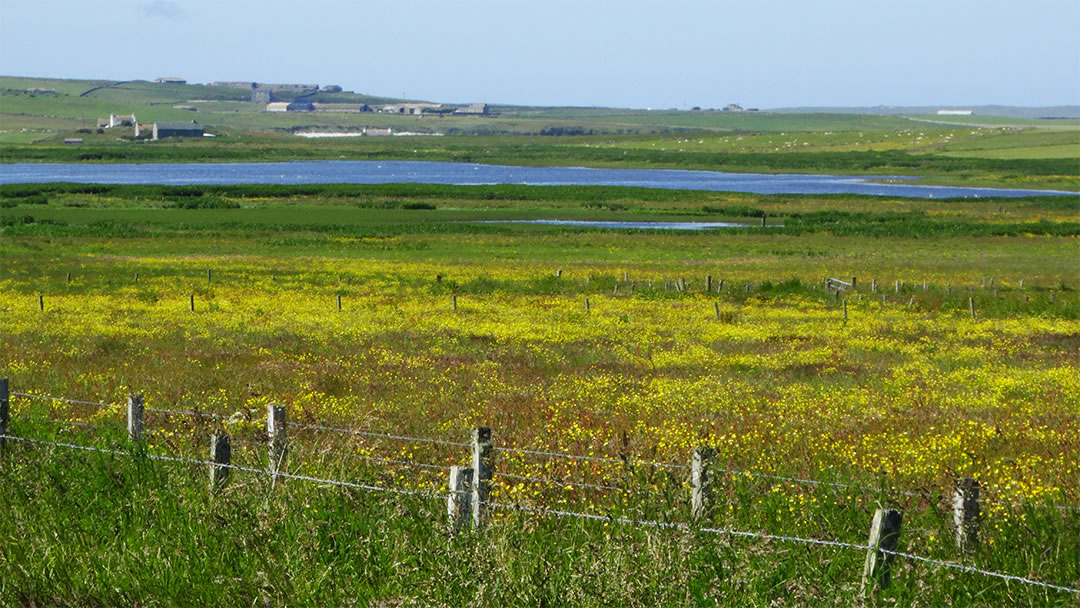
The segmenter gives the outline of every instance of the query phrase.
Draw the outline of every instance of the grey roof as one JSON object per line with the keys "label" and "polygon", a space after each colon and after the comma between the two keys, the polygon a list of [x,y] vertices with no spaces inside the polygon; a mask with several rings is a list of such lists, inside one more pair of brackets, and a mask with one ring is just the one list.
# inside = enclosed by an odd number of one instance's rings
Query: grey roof
{"label": "grey roof", "polygon": [[159,130],[182,131],[203,131],[204,127],[201,125],[188,122],[156,122],[155,125]]}

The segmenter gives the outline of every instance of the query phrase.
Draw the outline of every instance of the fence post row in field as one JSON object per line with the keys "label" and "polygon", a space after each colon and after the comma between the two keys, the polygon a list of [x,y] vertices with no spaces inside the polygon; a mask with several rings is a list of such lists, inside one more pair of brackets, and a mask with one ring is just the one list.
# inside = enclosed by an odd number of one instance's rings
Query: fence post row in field
{"label": "fence post row in field", "polygon": [[976,479],[970,478],[957,479],[953,493],[953,516],[956,533],[957,546],[962,552],[972,548],[978,543],[978,528],[980,516],[979,493],[979,483]]}
{"label": "fence post row in field", "polygon": [[466,527],[471,519],[472,505],[471,501],[474,472],[472,468],[456,466],[451,466],[449,474],[447,505],[447,512],[451,531],[458,531]]}
{"label": "fence post row in field", "polygon": [[5,437],[7,435],[9,426],[9,407],[10,403],[9,394],[9,380],[6,378],[0,378],[0,454],[4,449],[6,440]]}
{"label": "fence post row in field", "polygon": [[285,407],[270,403],[267,407],[267,424],[269,468],[272,480],[272,484],[276,485],[279,475],[285,466],[287,451],[286,414]]}
{"label": "fence post row in field", "polygon": [[210,450],[210,487],[211,491],[216,491],[223,488],[228,479],[230,469],[228,468],[231,463],[231,448],[229,435],[223,432],[217,432],[211,435]]}
{"label": "fence post row in field", "polygon": [[712,487],[711,468],[716,452],[712,447],[700,446],[693,450],[691,465],[691,508],[692,518],[696,521],[700,521],[711,514],[712,506]]}
{"label": "fence post row in field", "polygon": [[902,523],[902,514],[899,510],[878,508],[875,512],[872,522],[868,545],[869,549],[865,560],[861,586],[862,596],[872,595],[875,589],[885,588],[889,585],[891,564],[895,556],[890,553],[884,553],[895,551],[897,545]]}
{"label": "fence post row in field", "polygon": [[129,440],[136,442],[141,441],[144,427],[144,401],[142,393],[128,394],[127,405],[127,429]]}
{"label": "fence post row in field", "polygon": [[487,427],[473,428],[472,437],[472,465],[473,473],[471,505],[473,525],[475,529],[480,529],[485,525],[490,508],[488,502],[494,470],[494,453],[491,430]]}

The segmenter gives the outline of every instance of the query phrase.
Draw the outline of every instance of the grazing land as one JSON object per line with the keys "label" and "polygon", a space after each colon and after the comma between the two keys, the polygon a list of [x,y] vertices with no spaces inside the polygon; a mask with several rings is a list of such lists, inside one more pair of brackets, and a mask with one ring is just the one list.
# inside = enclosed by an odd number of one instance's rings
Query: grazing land
{"label": "grazing land", "polygon": [[[778,172],[924,176],[929,183],[1080,190],[1080,119],[1045,120],[990,116],[956,117],[813,113],[698,111],[490,106],[490,115],[407,115],[373,112],[267,112],[265,104],[250,102],[250,91],[218,87],[140,82],[76,81],[0,77],[0,162],[218,162],[288,160],[381,159],[450,161],[522,165],[569,165],[638,168],[674,168],[773,173]],[[200,122],[213,138],[172,138],[156,141],[134,136],[134,128],[97,128],[97,120],[111,114],[136,115],[140,124],[158,121]],[[404,101],[349,93],[317,93],[308,100],[378,106]],[[359,133],[366,129],[410,133],[413,137],[376,136],[306,139],[297,133]],[[77,145],[63,143],[71,138],[83,141]],[[284,99],[300,93],[282,93]]]}
{"label": "grazing land", "polygon": [[[903,510],[901,552],[1076,589],[1080,575],[1080,196],[930,201],[852,196],[775,196],[620,188],[395,185],[237,186],[189,187],[48,184],[0,186],[0,372],[17,391],[91,403],[12,398],[13,436],[115,451],[94,453],[8,440],[0,471],[0,604],[51,605],[181,604],[412,605],[856,605],[865,550],[785,541],[777,535],[864,545],[875,508]],[[1075,606],[1076,594],[897,557],[890,584],[868,605]],[[469,448],[400,437],[464,443],[477,426],[490,426],[498,449],[496,455],[492,502],[500,505],[485,531],[449,532],[445,501],[446,471],[413,465],[469,465]],[[150,457],[206,459],[210,433],[226,429],[234,440],[234,465],[267,468],[263,417],[270,403],[286,404],[293,426],[286,473],[366,487],[287,479],[272,487],[266,475],[235,469],[224,491],[209,492],[206,467]],[[639,231],[477,221],[550,218],[597,220],[731,220],[752,227],[695,232]],[[979,479],[983,500],[978,544],[965,552],[956,548],[950,491],[961,476]],[[695,446],[715,448],[718,473],[707,521],[691,524],[687,465]],[[125,434],[122,403],[138,391],[148,407],[145,441],[134,445]],[[671,140],[627,138],[613,147],[631,154]],[[828,290],[822,278],[854,278],[855,288]],[[943,129],[919,145],[953,146]],[[754,154],[780,135],[753,135]],[[727,135],[711,135],[700,146],[720,149]],[[311,426],[368,431],[379,435],[340,433]]]}

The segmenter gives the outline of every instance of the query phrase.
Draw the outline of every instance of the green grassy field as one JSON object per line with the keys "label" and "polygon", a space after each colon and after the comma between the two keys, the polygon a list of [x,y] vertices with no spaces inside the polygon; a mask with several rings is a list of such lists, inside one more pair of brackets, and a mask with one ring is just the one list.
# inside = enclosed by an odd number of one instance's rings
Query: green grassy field
{"label": "green grassy field", "polygon": [[[964,117],[963,127],[932,117],[746,112],[497,107],[493,116],[404,116],[368,113],[273,113],[245,100],[247,91],[194,85],[160,85],[142,82],[57,81],[0,77],[0,161],[163,162],[318,159],[407,159],[496,163],[679,168],[757,172],[823,172],[916,175],[928,177],[935,183],[1077,190],[1080,178],[1078,121]],[[210,141],[132,142],[130,129],[96,131],[96,120],[111,113],[136,114],[142,122],[197,120],[218,137]],[[308,131],[357,131],[367,127],[446,135],[438,138],[364,138],[305,140],[293,134]],[[389,99],[342,93],[325,96],[336,101],[380,103]],[[56,88],[56,95],[30,95],[26,88]],[[84,146],[64,146],[66,137],[82,137]],[[197,111],[174,109],[174,105],[193,106]]]}
{"label": "green grassy field", "polygon": [[[902,552],[1067,587],[1077,587],[1079,411],[1080,259],[1077,197],[932,201],[850,196],[771,196],[617,188],[391,185],[156,187],[56,184],[0,186],[0,376],[11,378],[12,390],[113,404],[142,391],[150,408],[234,416],[225,424],[148,410],[146,442],[135,446],[124,437],[122,408],[14,398],[11,429],[14,436],[117,451],[97,453],[9,440],[1,461],[0,604],[73,606],[226,604],[403,606],[412,605],[851,605],[858,600],[864,550],[784,541],[776,535],[863,545],[876,507],[903,509]],[[266,469],[262,414],[270,401],[287,404],[291,421],[458,442],[476,425],[490,425],[498,447],[615,458],[615,463],[564,460],[498,451],[491,526],[451,535],[446,518],[445,470],[414,467],[466,465],[467,449],[292,427],[287,473],[366,486],[288,479],[272,489],[265,474],[236,470],[222,493],[209,493],[206,466],[153,458],[206,459],[209,432],[229,430],[235,465]],[[1074,594],[899,558],[890,585],[865,605],[1072,606]],[[689,524],[686,471],[645,466],[642,460],[687,466],[691,447],[715,445],[722,468],[754,473],[721,475],[707,527],[750,534],[741,537],[694,527],[634,525],[620,519]],[[764,211],[773,227],[690,233],[475,223],[471,220],[526,218],[638,219],[727,219],[755,224]],[[955,549],[948,493],[955,476],[979,477],[983,494],[982,542],[969,553]],[[821,278],[857,275],[860,289],[837,297],[822,288]],[[704,274],[723,286],[705,293]],[[420,493],[396,496],[371,487]]]}

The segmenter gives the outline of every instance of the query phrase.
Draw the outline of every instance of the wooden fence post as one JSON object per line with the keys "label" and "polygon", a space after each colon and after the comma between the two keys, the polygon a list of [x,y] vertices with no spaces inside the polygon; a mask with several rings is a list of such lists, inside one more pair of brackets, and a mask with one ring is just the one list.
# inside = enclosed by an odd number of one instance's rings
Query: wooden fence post
{"label": "wooden fence post", "polygon": [[714,310],[715,318],[716,320],[720,320],[720,313],[719,304],[718,302],[714,302]]}
{"label": "wooden fence post", "polygon": [[873,278],[871,284],[871,291],[872,293],[876,293],[877,287],[876,278]]}
{"label": "wooden fence post", "polygon": [[337,310],[340,311],[342,310],[342,297],[339,293],[336,298],[337,302]]}
{"label": "wooden fence post", "polygon": [[207,284],[210,285],[211,283],[211,269],[208,268],[207,271]]}
{"label": "wooden fence post", "polygon": [[562,269],[558,269],[556,272],[556,278],[561,278],[562,274]]}
{"label": "wooden fence post", "polygon": [[1024,289],[1024,285],[1025,281],[1023,278],[1021,278],[1019,283],[1019,287],[1020,289]]}
{"label": "wooden fence post", "polygon": [[211,491],[217,491],[223,488],[228,479],[230,470],[228,467],[231,463],[231,447],[229,435],[223,432],[217,432],[211,435],[210,450],[210,487]]}
{"label": "wooden fence post", "polygon": [[969,297],[969,310],[972,321],[976,320],[975,306],[973,297]]}
{"label": "wooden fence post", "polygon": [[851,280],[851,288],[853,291],[857,291],[857,277],[852,275]]}
{"label": "wooden fence post", "polygon": [[71,282],[71,274],[72,273],[68,272],[66,274],[66,282],[69,283]]}
{"label": "wooden fence post", "polygon": [[481,529],[486,523],[490,509],[488,502],[494,470],[494,452],[491,431],[488,427],[473,428],[472,437],[472,461],[473,477],[471,503],[472,511],[472,521],[475,529]]}
{"label": "wooden fence post", "polygon": [[761,227],[765,227],[766,225],[766,216],[764,213],[761,218]]}
{"label": "wooden fence post", "polygon": [[267,405],[267,424],[269,468],[272,478],[272,483],[276,485],[279,474],[285,467],[287,452],[287,442],[286,411],[285,406],[271,404]]}
{"label": "wooden fence post", "polygon": [[899,280],[895,280],[894,285],[894,292],[898,294],[900,291],[900,282]]}
{"label": "wooden fence post", "polygon": [[456,295],[452,295],[452,304],[453,312],[457,313],[458,310],[457,299]]}
{"label": "wooden fence post", "polygon": [[451,531],[459,531],[468,525],[471,513],[471,502],[473,475],[473,468],[451,466],[449,476],[447,504],[447,512]]}
{"label": "wooden fence post", "polygon": [[0,453],[3,453],[6,441],[4,437],[8,434],[9,426],[9,407],[10,403],[9,382],[9,378],[0,378]]}
{"label": "wooden fence post", "polygon": [[848,315],[847,302],[846,298],[842,301],[843,307],[843,319],[845,323],[848,321]]}
{"label": "wooden fence post", "polygon": [[585,298],[585,309],[586,313],[590,313],[590,303],[589,298]]}
{"label": "wooden fence post", "polygon": [[711,292],[712,290],[712,276],[710,275],[706,275],[705,280],[705,291],[707,292]]}
{"label": "wooden fence post", "polygon": [[691,514],[693,520],[700,521],[711,513],[711,489],[712,485],[711,472],[712,463],[715,458],[715,449],[705,446],[698,446],[693,450],[691,465]]}
{"label": "wooden fence post", "polygon": [[863,598],[873,594],[875,589],[885,588],[889,585],[891,565],[894,555],[882,551],[894,551],[897,545],[902,523],[902,514],[899,510],[878,508],[875,512],[872,523],[868,545],[869,549],[865,560],[861,588]]}
{"label": "wooden fence post", "polygon": [[968,477],[956,480],[952,498],[953,502],[953,517],[956,530],[956,539],[959,550],[965,551],[974,547],[978,541],[978,528],[980,516],[979,493],[979,483],[976,479]]}
{"label": "wooden fence post", "polygon": [[137,284],[139,281],[139,274],[137,271],[134,275],[134,282]]}
{"label": "wooden fence post", "polygon": [[190,311],[193,312],[195,311],[195,307],[194,294],[192,293],[193,294],[189,294],[190,306]]}
{"label": "wooden fence post", "polygon": [[718,293],[722,291],[723,289],[724,284],[724,280],[722,279],[718,281],[717,291]]}
{"label": "wooden fence post", "polygon": [[144,427],[144,402],[142,393],[128,394],[127,405],[127,431],[130,440],[136,442],[141,441]]}

